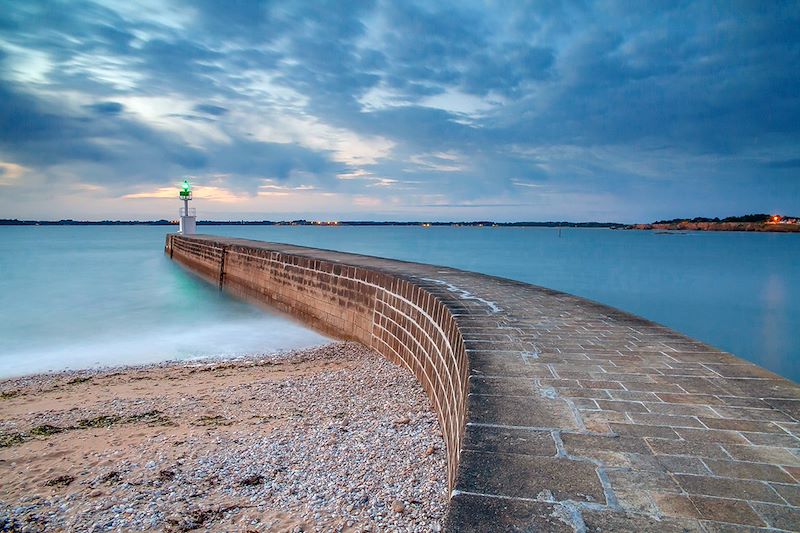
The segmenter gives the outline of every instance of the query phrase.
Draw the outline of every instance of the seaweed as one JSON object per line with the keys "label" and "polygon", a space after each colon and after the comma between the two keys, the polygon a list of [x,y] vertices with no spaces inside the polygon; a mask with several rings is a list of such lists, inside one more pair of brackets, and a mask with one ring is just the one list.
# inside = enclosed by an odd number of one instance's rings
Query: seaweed
{"label": "seaweed", "polygon": [[61,486],[65,487],[71,484],[75,479],[73,476],[67,475],[63,475],[56,477],[49,480],[44,484],[47,486]]}
{"label": "seaweed", "polygon": [[151,426],[159,425],[164,426],[177,426],[177,424],[159,410],[152,410],[144,413],[128,416],[125,421],[130,423],[143,422]]}
{"label": "seaweed", "polygon": [[234,422],[220,415],[207,415],[201,417],[194,422],[194,425],[203,426],[228,426],[233,424]]}
{"label": "seaweed", "polygon": [[18,433],[14,433],[10,434],[0,434],[0,448],[6,447],[10,447],[15,445],[22,444],[26,440],[24,434]]}
{"label": "seaweed", "polygon": [[60,433],[66,430],[60,427],[47,424],[43,424],[35,427],[30,430],[29,434],[33,436],[41,437],[45,437]]}
{"label": "seaweed", "polygon": [[117,415],[101,415],[91,419],[83,419],[78,422],[78,428],[94,428],[109,427],[121,420],[121,417]]}

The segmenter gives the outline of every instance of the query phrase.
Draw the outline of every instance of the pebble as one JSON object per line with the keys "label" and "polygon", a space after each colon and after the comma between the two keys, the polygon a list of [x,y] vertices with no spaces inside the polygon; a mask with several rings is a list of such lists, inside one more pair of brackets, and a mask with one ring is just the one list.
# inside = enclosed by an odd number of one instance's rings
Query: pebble
{"label": "pebble", "polygon": [[[177,531],[191,526],[200,531],[242,530],[351,531],[392,531],[415,532],[440,531],[447,504],[446,454],[434,452],[444,446],[438,423],[425,394],[411,374],[357,343],[337,343],[306,351],[215,362],[218,372],[229,372],[230,366],[303,361],[329,370],[228,385],[168,402],[157,392],[135,400],[110,399],[102,410],[127,416],[157,409],[174,420],[193,420],[213,414],[233,423],[228,426],[182,426],[179,434],[169,432],[143,440],[138,448],[100,450],[90,457],[96,466],[82,473],[68,489],[49,490],[12,499],[0,497],[0,515],[20,530],[71,530],[75,531],[144,530]],[[31,414],[30,426],[47,423],[64,427],[100,414],[86,409]],[[56,379],[50,376],[23,378],[30,384]],[[0,430],[23,422],[0,420]],[[81,434],[77,431],[50,437],[67,439]],[[81,371],[78,375],[102,376],[102,372]],[[81,506],[91,497],[91,512]],[[241,484],[242,479],[262,480],[252,484]],[[198,368],[209,368],[209,363],[193,363]],[[164,363],[147,368],[170,367]]]}

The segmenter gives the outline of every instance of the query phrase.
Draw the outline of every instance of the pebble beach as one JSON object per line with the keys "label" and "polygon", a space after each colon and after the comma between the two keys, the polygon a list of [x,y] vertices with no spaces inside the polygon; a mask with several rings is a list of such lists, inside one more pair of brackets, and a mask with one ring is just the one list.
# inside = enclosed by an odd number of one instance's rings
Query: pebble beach
{"label": "pebble beach", "polygon": [[445,451],[439,425],[420,386],[406,369],[397,367],[358,343],[336,343],[308,350],[224,360],[206,360],[100,370],[52,373],[0,381],[0,531],[440,531],[447,501]]}

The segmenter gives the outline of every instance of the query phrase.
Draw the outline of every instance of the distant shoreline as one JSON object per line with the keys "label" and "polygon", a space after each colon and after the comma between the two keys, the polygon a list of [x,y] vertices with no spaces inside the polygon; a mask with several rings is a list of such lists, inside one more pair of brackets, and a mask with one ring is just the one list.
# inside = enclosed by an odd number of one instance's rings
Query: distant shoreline
{"label": "distant shoreline", "polygon": [[[231,225],[282,226],[417,226],[425,227],[440,226],[493,227],[573,227],[627,229],[627,224],[608,222],[570,222],[566,221],[526,222],[463,221],[434,222],[414,221],[313,221],[304,220],[284,221],[207,221],[199,220],[196,225]],[[89,226],[106,225],[110,226],[127,225],[140,225],[163,226],[178,225],[177,221],[160,220],[146,221],[79,221],[70,219],[55,221],[7,219],[0,219],[0,226]]]}
{"label": "distant shoreline", "polygon": [[643,230],[682,231],[725,231],[758,232],[795,233],[800,233],[800,224],[793,224],[753,222],[695,222],[683,221],[677,223],[661,224],[657,223],[653,224],[636,224],[630,226],[626,229]]}
{"label": "distant shoreline", "polygon": [[[343,226],[352,227],[383,226],[406,227],[414,226],[421,227],[519,227],[562,228],[593,228],[623,230],[689,231],[723,231],[800,233],[800,223],[742,222],[726,222],[722,221],[698,222],[689,220],[651,223],[627,224],[612,222],[581,222],[553,221],[537,222],[529,221],[515,222],[469,221],[428,222],[420,221],[309,221],[305,220],[283,221],[212,221],[197,221],[197,226],[317,226],[334,227]],[[177,226],[179,222],[165,220],[139,221],[80,221],[68,219],[55,221],[38,220],[0,219],[0,227],[5,226]]]}

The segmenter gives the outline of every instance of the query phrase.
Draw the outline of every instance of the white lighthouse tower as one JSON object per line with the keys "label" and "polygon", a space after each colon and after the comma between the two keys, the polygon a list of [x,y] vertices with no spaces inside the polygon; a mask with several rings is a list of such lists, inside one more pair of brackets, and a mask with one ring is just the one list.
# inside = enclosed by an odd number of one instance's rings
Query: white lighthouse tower
{"label": "white lighthouse tower", "polygon": [[193,208],[189,209],[189,202],[192,198],[191,186],[188,180],[184,180],[178,197],[184,202],[184,207],[179,210],[180,220],[179,233],[186,235],[196,234],[196,210]]}

